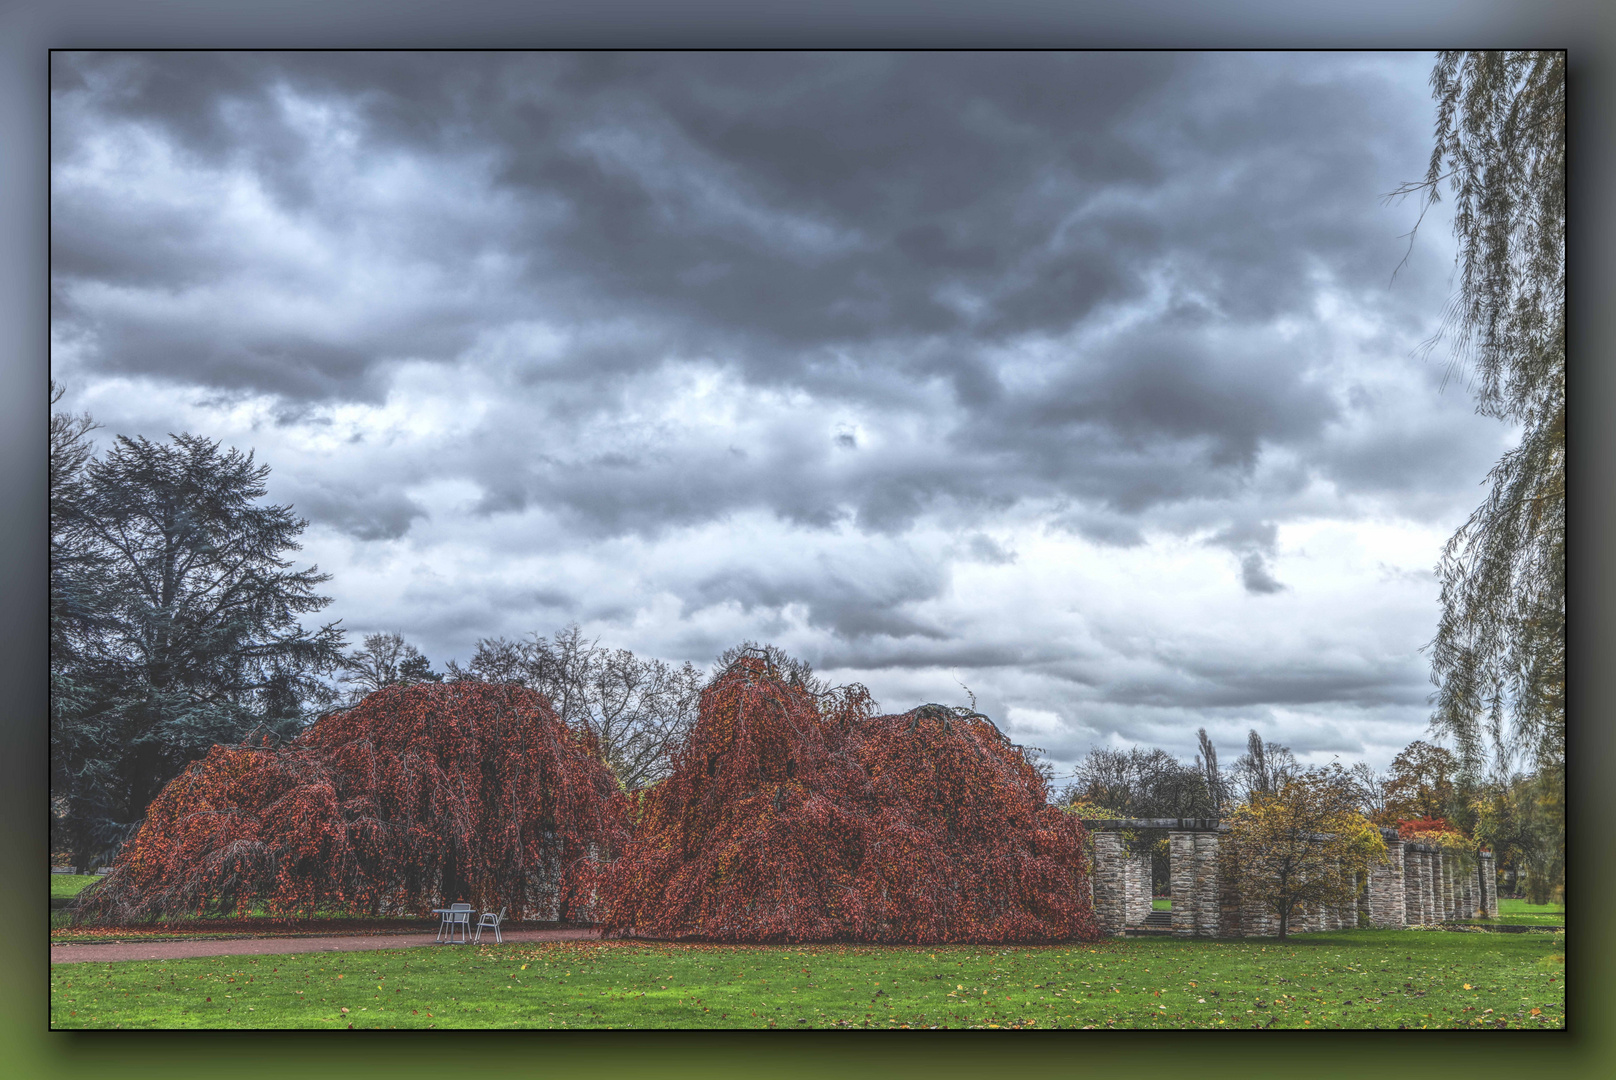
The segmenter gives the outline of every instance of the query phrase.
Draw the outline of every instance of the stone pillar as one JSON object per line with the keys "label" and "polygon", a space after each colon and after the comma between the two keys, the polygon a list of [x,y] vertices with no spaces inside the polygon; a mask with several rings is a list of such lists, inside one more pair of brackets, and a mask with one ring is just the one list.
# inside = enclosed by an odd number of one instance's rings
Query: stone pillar
{"label": "stone pillar", "polygon": [[1403,851],[1403,926],[1419,926],[1419,853],[1411,846],[1404,844]]}
{"label": "stone pillar", "polygon": [[1497,918],[1498,912],[1496,888],[1497,884],[1495,861],[1491,851],[1480,855],[1479,868],[1482,896],[1481,901],[1485,917]]}
{"label": "stone pillar", "polygon": [[1433,888],[1434,922],[1440,923],[1448,920],[1448,896],[1451,885],[1451,876],[1446,865],[1446,855],[1438,848],[1432,855],[1433,873]]}
{"label": "stone pillar", "polygon": [[1430,852],[1422,846],[1419,853],[1419,921],[1421,927],[1430,923]]}
{"label": "stone pillar", "polygon": [[1469,919],[1474,917],[1474,884],[1476,877],[1474,866],[1464,868],[1460,882],[1457,909],[1457,917],[1461,919]]}
{"label": "stone pillar", "polygon": [[1216,832],[1199,832],[1194,835],[1194,848],[1196,863],[1196,873],[1195,928],[1196,936],[1217,937],[1220,913],[1219,890],[1219,868],[1218,864],[1219,838]]}
{"label": "stone pillar", "polygon": [[1195,850],[1196,833],[1176,831],[1169,833],[1171,898],[1172,906],[1172,929],[1176,936],[1195,936],[1197,921],[1197,875],[1198,867]]}
{"label": "stone pillar", "polygon": [[1424,912],[1424,903],[1426,870],[1424,852],[1411,846],[1407,851],[1407,863],[1406,872],[1411,890],[1407,914],[1408,925],[1420,925],[1425,921]]}
{"label": "stone pillar", "polygon": [[1431,922],[1431,885],[1429,852],[1422,847],[1416,854],[1418,899],[1417,904],[1417,917],[1411,920],[1420,926]]}
{"label": "stone pillar", "polygon": [[1404,864],[1404,842],[1400,839],[1386,841],[1387,859],[1385,863],[1371,866],[1368,873],[1368,898],[1369,920],[1372,927],[1380,929],[1402,928],[1406,923],[1406,888]]}
{"label": "stone pillar", "polygon": [[1121,837],[1116,832],[1097,830],[1090,834],[1094,845],[1094,867],[1092,875],[1096,921],[1103,935],[1120,935],[1126,923],[1124,874],[1125,866]]}

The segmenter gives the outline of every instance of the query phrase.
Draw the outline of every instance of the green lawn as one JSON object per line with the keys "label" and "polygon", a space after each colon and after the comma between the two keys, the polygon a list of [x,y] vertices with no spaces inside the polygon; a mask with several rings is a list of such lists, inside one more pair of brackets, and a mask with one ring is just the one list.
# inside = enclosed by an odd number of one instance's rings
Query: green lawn
{"label": "green lawn", "polygon": [[1564,904],[1548,904],[1540,905],[1532,904],[1524,900],[1504,898],[1498,901],[1500,914],[1504,916],[1551,915],[1563,917],[1565,912]]}
{"label": "green lawn", "polygon": [[708,946],[609,942],[443,946],[367,952],[59,965],[52,968],[51,1020],[55,1028],[472,1028],[476,1027],[625,1028],[1181,1027],[1563,1027],[1564,934],[1493,935],[1415,931],[1351,931],[1276,941],[1112,940],[1095,945],[1023,947]]}
{"label": "green lawn", "polygon": [[1498,901],[1500,914],[1495,918],[1464,920],[1465,925],[1497,925],[1566,926],[1565,906],[1556,904],[1534,905],[1522,900],[1502,898]]}
{"label": "green lawn", "polygon": [[1171,910],[1171,899],[1155,898],[1152,901],[1152,909],[1158,911],[1166,911]]}
{"label": "green lawn", "polygon": [[1511,901],[1504,899],[1498,902],[1498,914],[1502,918],[1557,918],[1563,922],[1566,918],[1566,904],[1529,904],[1525,901]]}
{"label": "green lawn", "polygon": [[68,898],[76,897],[85,887],[100,879],[98,875],[59,874],[50,874],[51,899]]}

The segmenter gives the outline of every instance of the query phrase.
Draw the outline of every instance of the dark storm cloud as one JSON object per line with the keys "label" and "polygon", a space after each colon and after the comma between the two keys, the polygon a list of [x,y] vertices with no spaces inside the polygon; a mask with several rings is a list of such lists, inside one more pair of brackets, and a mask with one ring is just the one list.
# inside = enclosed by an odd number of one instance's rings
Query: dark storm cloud
{"label": "dark storm cloud", "polygon": [[[911,637],[887,641],[870,641],[830,648],[820,655],[817,663],[826,668],[915,670],[923,669],[966,670],[1020,669],[1045,671],[1052,665],[1072,663],[1073,649],[1066,644],[1020,640],[1013,642],[960,638],[933,640]],[[1083,678],[1067,678],[1068,682],[1084,682]]]}
{"label": "dark storm cloud", "polygon": [[1232,660],[1195,655],[1159,656],[1161,666],[1151,678],[1139,681],[1119,680],[1107,685],[1107,700],[1117,703],[1201,709],[1246,708],[1260,705],[1304,707],[1330,703],[1367,707],[1423,703],[1430,689],[1417,658],[1399,658],[1394,662],[1373,662],[1353,657],[1304,659],[1294,656],[1283,657],[1283,666],[1266,666],[1247,656]]}
{"label": "dark storm cloud", "polygon": [[412,521],[428,516],[426,510],[399,491],[363,491],[323,484],[293,487],[293,503],[298,513],[311,521],[322,523],[359,540],[396,539],[407,532]]}
{"label": "dark storm cloud", "polygon": [[749,612],[757,608],[778,612],[789,604],[804,605],[808,625],[833,632],[840,640],[857,641],[874,637],[943,639],[949,636],[944,630],[902,609],[907,605],[939,596],[947,586],[946,576],[935,567],[916,563],[906,567],[879,567],[872,573],[860,573],[821,563],[808,573],[771,575],[759,571],[727,572],[698,581],[686,603],[686,610],[733,601]]}
{"label": "dark storm cloud", "polygon": [[1235,553],[1239,560],[1242,584],[1249,594],[1266,595],[1283,591],[1285,586],[1275,580],[1270,571],[1268,563],[1275,551],[1278,530],[1276,522],[1240,521],[1219,530],[1205,541],[1208,545],[1224,547]]}
{"label": "dark storm cloud", "polygon": [[[401,354],[447,358],[465,346],[477,322],[564,307],[576,318],[620,315],[657,326],[656,343],[620,359],[634,369],[657,365],[669,346],[718,351],[753,380],[847,392],[816,377],[826,346],[884,346],[854,366],[918,363],[917,374],[946,376],[967,414],[994,408],[1003,389],[980,349],[1026,333],[1063,333],[1103,307],[1138,299],[1168,266],[1187,294],[1174,310],[1225,320],[1261,320],[1308,303],[1316,264],[1357,286],[1382,269],[1372,228],[1377,158],[1346,134],[1369,127],[1379,86],[1366,76],[1300,89],[1284,63],[1253,92],[1229,59],[1127,54],[949,55],[279,55],[73,56],[56,61],[58,160],[70,164],[99,127],[141,125],[168,139],[182,160],[247,170],[286,214],[336,227],[366,206],[318,181],[333,139],[355,160],[404,153],[427,171],[486,158],[489,197],[504,199],[499,227],[429,213],[385,225],[371,242],[429,249],[438,267],[468,272],[479,255],[507,256],[514,273],[474,299],[447,299],[355,331],[341,344],[302,334],[215,351],[178,339],[170,363],[292,395],[340,396],[364,368]],[[112,281],[143,264],[149,280],[227,272],[230,253],[196,235],[204,225],[89,213],[71,188],[57,196],[59,276]],[[1205,364],[1133,354],[1090,406],[1103,411],[1124,398],[1122,437],[1148,426],[1213,426],[1218,455],[1250,455],[1254,425],[1193,397],[1144,405]],[[162,352],[130,326],[70,304],[61,317],[96,322],[104,334],[102,363],[162,371]],[[304,353],[329,379],[283,375]],[[945,362],[921,346],[940,338],[956,343]],[[1207,187],[1180,191],[1171,176],[1206,176]],[[316,125],[292,100],[334,114]]]}
{"label": "dark storm cloud", "polygon": [[1269,570],[1263,555],[1257,552],[1249,552],[1240,558],[1242,584],[1247,591],[1254,594],[1270,594],[1282,591],[1286,587],[1274,579]]}
{"label": "dark storm cloud", "polygon": [[[449,543],[465,566],[385,583],[388,626],[408,624],[434,652],[465,657],[472,639],[575,618],[632,627],[652,602],[621,587],[623,549],[646,561],[637,584],[679,613],[670,639],[727,647],[736,610],[759,635],[803,633],[819,664],[909,675],[954,667],[1045,682],[1099,710],[1083,730],[1144,733],[1165,713],[1315,706],[1417,710],[1424,689],[1412,667],[1354,659],[1209,660],[1199,653],[1123,656],[1071,636],[1041,606],[1069,603],[1045,592],[1006,629],[951,606],[952,574],[1035,574],[1039,531],[1082,535],[1118,559],[1144,557],[1164,532],[1223,564],[1222,585],[1253,621],[1308,595],[1308,579],[1278,541],[1298,519],[1389,516],[1435,521],[1468,500],[1499,440],[1476,426],[1463,393],[1434,397],[1439,372],[1410,357],[1444,295],[1429,236],[1396,287],[1387,284],[1413,215],[1387,211],[1378,196],[1424,170],[1429,128],[1422,58],[1261,54],[55,54],[52,63],[52,334],[61,375],[168,388],[203,411],[250,413],[253,431],[320,432],[327,478],[285,478],[297,511],[366,550]],[[492,551],[537,562],[566,553],[517,586],[480,578]],[[657,552],[684,531],[709,530],[711,564]],[[841,561],[786,550],[832,540],[863,546]],[[774,534],[723,532],[740,518],[772,521]],[[949,534],[927,549],[911,537],[938,526]],[[1023,700],[982,686],[985,704]]]}
{"label": "dark storm cloud", "polygon": [[971,557],[979,561],[996,565],[1002,565],[1013,563],[1017,556],[1013,550],[1007,550],[988,535],[978,533],[968,540],[968,550]]}

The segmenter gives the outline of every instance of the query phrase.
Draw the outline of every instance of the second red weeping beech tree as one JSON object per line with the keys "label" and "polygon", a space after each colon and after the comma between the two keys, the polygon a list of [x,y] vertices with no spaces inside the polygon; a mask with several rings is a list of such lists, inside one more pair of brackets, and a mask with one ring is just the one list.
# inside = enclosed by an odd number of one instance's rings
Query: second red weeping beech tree
{"label": "second red weeping beech tree", "polygon": [[873,716],[862,690],[818,699],[765,655],[744,655],[704,692],[698,720],[670,778],[638,796],[636,837],[606,880],[604,931],[739,941],[1026,942],[1096,938],[1079,823],[1047,805],[1044,781],[1023,753],[980,714],[930,704],[898,716]]}
{"label": "second red weeping beech tree", "polygon": [[543,697],[519,687],[462,682],[385,688],[345,711],[326,716],[286,746],[219,746],[169,784],[151,805],[144,823],[116,860],[111,874],[83,899],[76,914],[81,919],[119,923],[191,913],[245,914],[260,903],[273,915],[341,910],[378,914],[420,914],[458,899],[523,918],[590,918],[602,866],[626,845],[627,803],[593,746],[559,722]]}

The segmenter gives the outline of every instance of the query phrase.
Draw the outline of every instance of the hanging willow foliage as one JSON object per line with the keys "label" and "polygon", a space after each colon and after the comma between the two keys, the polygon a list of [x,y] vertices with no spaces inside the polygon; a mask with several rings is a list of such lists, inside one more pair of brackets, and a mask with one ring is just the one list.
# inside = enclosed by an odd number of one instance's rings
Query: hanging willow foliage
{"label": "hanging willow foliage", "polygon": [[637,836],[606,879],[604,929],[609,932],[740,941],[1029,942],[1097,937],[1088,893],[1080,823],[1047,805],[1043,777],[985,716],[931,704],[897,716],[871,716],[869,697],[859,689],[821,697],[755,650],[740,657],[704,692],[697,721],[669,779],[636,796]]}
{"label": "hanging willow foliage", "polygon": [[1437,109],[1435,143],[1425,181],[1406,184],[1393,195],[1420,194],[1427,207],[1440,199],[1445,185],[1451,197],[1460,281],[1439,335],[1451,341],[1453,369],[1469,372],[1478,412],[1520,426],[1520,443],[1501,457],[1488,476],[1488,497],[1446,544],[1440,566],[1443,612],[1432,650],[1432,674],[1439,687],[1432,727],[1453,738],[1467,774],[1479,773],[1488,745],[1529,754],[1546,773],[1558,776],[1564,760],[1565,636],[1565,254],[1566,54],[1559,51],[1441,52],[1431,78]]}
{"label": "hanging willow foliage", "polygon": [[389,687],[370,695],[352,709],[326,716],[286,746],[218,746],[165,787],[106,879],[76,907],[78,920],[119,923],[186,914],[246,914],[260,903],[272,914],[307,914],[324,909],[413,916],[460,899],[489,910],[508,905],[517,918],[589,919],[603,866],[627,843],[627,803],[592,744],[560,723],[543,697],[520,687],[465,682]]}

